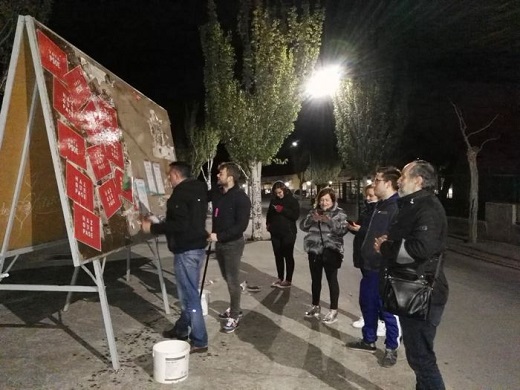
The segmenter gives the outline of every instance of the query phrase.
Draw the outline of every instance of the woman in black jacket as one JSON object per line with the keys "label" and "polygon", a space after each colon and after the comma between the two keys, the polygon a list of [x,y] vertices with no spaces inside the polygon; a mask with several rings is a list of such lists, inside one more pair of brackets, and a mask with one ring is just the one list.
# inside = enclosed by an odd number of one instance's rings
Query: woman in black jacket
{"label": "woman in black jacket", "polygon": [[271,235],[271,239],[275,260],[278,278],[272,285],[272,287],[285,288],[291,287],[295,263],[293,254],[297,231],[296,222],[299,217],[300,211],[299,204],[290,191],[283,182],[277,181],[272,188],[272,198],[267,213],[266,219],[267,229]]}

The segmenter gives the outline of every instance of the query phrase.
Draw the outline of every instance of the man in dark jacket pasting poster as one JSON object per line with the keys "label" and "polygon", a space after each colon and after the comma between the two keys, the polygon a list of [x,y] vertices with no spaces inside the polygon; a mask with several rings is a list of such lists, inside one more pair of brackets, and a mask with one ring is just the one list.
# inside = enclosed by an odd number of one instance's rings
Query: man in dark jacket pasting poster
{"label": "man in dark jacket pasting poster", "polygon": [[207,244],[208,234],[205,227],[207,212],[207,185],[191,177],[190,166],[182,162],[174,162],[170,164],[169,177],[174,191],[167,202],[167,213],[164,221],[157,223],[152,223],[148,218],[142,221],[142,231],[158,235],[165,234],[169,249],[174,255],[174,267],[178,296],[181,303],[181,315],[172,329],[162,332],[165,337],[185,340],[189,337],[191,341],[191,353],[208,351],[208,338],[199,295],[200,272],[204,262],[204,249]]}

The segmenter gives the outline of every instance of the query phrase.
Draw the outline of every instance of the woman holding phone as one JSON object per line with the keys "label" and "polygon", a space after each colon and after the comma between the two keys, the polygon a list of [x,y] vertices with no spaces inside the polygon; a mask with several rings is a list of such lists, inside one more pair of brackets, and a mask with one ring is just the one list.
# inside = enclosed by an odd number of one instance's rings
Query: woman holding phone
{"label": "woman holding phone", "polygon": [[331,188],[322,188],[317,197],[315,207],[309,211],[308,215],[300,221],[300,229],[308,234],[304,238],[304,250],[308,253],[309,267],[311,275],[312,304],[309,310],[305,312],[305,317],[321,319],[321,311],[320,302],[322,275],[324,270],[328,282],[330,295],[330,312],[321,320],[326,324],[332,324],[337,321],[339,292],[339,285],[337,277],[339,267],[323,262],[322,254],[326,248],[343,254],[343,237],[347,232],[347,214],[337,205],[335,191]]}

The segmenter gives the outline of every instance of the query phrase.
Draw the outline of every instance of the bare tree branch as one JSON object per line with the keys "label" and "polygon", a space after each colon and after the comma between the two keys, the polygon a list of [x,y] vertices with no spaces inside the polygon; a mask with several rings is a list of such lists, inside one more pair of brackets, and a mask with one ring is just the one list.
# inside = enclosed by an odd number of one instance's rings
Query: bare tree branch
{"label": "bare tree branch", "polygon": [[478,149],[480,151],[481,151],[483,147],[486,143],[491,141],[495,141],[501,138],[499,137],[501,136],[499,136],[495,137],[489,138],[482,142],[482,143]]}
{"label": "bare tree branch", "polygon": [[497,114],[487,125],[478,130],[468,133],[467,136],[468,138],[473,135],[477,134],[485,130],[490,127],[493,123],[498,117],[499,115]]}

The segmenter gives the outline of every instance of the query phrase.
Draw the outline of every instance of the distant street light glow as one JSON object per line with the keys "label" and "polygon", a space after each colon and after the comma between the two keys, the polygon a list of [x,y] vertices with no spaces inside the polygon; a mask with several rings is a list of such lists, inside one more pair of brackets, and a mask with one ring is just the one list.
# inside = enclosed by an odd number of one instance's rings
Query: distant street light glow
{"label": "distant street light glow", "polygon": [[342,68],[338,65],[332,65],[320,69],[315,72],[308,82],[306,87],[306,91],[308,95],[314,98],[321,98],[327,96],[333,96],[337,90],[339,86],[342,74]]}

